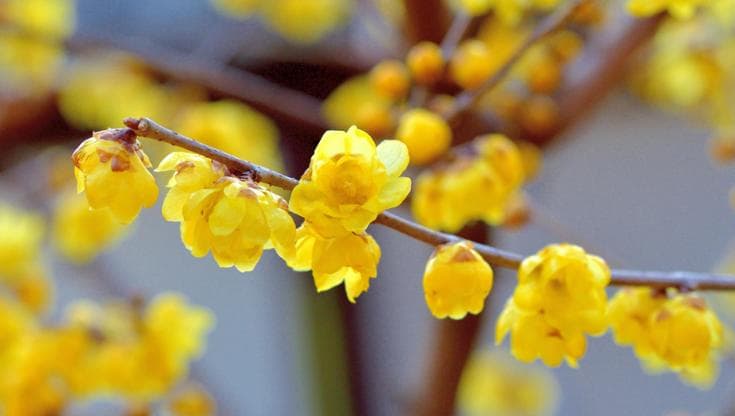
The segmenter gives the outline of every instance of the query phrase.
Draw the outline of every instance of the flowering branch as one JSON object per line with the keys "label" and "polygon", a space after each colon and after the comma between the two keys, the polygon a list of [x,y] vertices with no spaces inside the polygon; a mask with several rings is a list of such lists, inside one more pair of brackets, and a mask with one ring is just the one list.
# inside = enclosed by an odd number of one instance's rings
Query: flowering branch
{"label": "flowering branch", "polygon": [[563,27],[574,14],[579,7],[587,0],[571,0],[568,4],[548,16],[538,24],[534,30],[514,52],[501,68],[497,71],[481,86],[473,90],[469,90],[462,93],[456,97],[455,105],[447,115],[448,120],[455,120],[459,115],[468,110],[478,103],[484,94],[491,90],[499,84],[508,76],[515,65],[525,55],[527,51],[541,39]]}
{"label": "flowering branch", "polygon": [[[298,180],[266,168],[241,159],[177,133],[156,123],[148,118],[126,118],[123,123],[137,135],[158,140],[186,149],[222,163],[234,172],[250,176],[253,180],[290,190],[298,184]],[[735,277],[715,274],[676,271],[672,272],[628,270],[613,270],[611,284],[621,286],[647,286],[657,288],[675,287],[681,290],[735,290]],[[384,212],[378,216],[375,222],[431,245],[436,246],[461,240],[458,236],[432,230],[388,212]],[[474,249],[489,263],[498,267],[517,269],[523,260],[523,256],[487,245],[477,243]]]}

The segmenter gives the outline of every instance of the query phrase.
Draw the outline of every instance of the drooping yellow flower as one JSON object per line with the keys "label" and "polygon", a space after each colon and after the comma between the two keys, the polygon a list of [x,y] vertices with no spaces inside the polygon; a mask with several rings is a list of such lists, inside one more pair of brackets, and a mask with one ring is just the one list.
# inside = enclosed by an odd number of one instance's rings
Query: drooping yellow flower
{"label": "drooping yellow flower", "polygon": [[263,166],[280,171],[284,169],[278,146],[278,129],[270,119],[254,110],[245,104],[230,100],[224,100],[215,102],[205,102],[189,105],[182,113],[176,124],[176,130],[185,135],[238,157]]}
{"label": "drooping yellow flower", "polygon": [[410,76],[407,68],[402,62],[395,60],[384,60],[377,64],[370,72],[370,80],[376,91],[390,99],[397,100],[403,99],[406,95],[410,87]]}
{"label": "drooping yellow flower", "polygon": [[57,249],[67,258],[76,263],[86,263],[120,239],[125,234],[125,226],[119,223],[108,209],[91,209],[86,198],[80,195],[71,193],[66,193],[60,197],[54,212],[53,229],[53,240]]}
{"label": "drooping yellow flower", "polygon": [[311,270],[316,288],[318,292],[325,291],[344,283],[347,297],[350,302],[354,303],[357,297],[368,290],[371,279],[377,277],[377,267],[381,254],[380,248],[373,238],[365,232],[357,233],[347,233],[331,238],[324,238],[309,222],[304,222],[297,231],[296,248],[295,254],[288,262],[289,266],[298,271],[304,271]]}
{"label": "drooping yellow flower", "polygon": [[409,51],[406,58],[406,62],[413,78],[418,84],[430,85],[436,82],[442,77],[445,65],[445,60],[442,54],[441,48],[435,43],[424,41],[413,46]]}
{"label": "drooping yellow flower", "polygon": [[396,138],[406,144],[411,162],[417,165],[429,163],[447,151],[451,143],[452,137],[451,129],[445,120],[434,112],[420,108],[416,108],[408,111],[402,115],[396,134]]}
{"label": "drooping yellow flower", "polygon": [[459,230],[470,221],[481,220],[494,225],[502,223],[507,215],[509,205],[520,191],[524,179],[525,171],[520,152],[517,146],[503,135],[486,135],[476,139],[474,146],[476,154],[459,156],[449,164],[434,171],[426,170],[418,177],[412,203],[412,211],[417,220],[428,227],[454,232]]}
{"label": "drooping yellow flower", "polygon": [[349,79],[332,91],[323,104],[322,113],[331,127],[338,129],[347,129],[351,126],[355,125],[376,137],[382,137],[388,134],[393,130],[395,121],[391,111],[392,100],[381,93],[367,76],[358,76]]}
{"label": "drooping yellow flower", "polygon": [[655,293],[649,288],[625,288],[618,291],[609,302],[607,311],[610,327],[616,343],[620,345],[631,345],[639,357],[650,357],[653,353],[650,337],[651,318],[663,305],[667,300],[665,293]]}
{"label": "drooping yellow flower", "polygon": [[210,251],[220,267],[235,267],[241,271],[250,271],[255,267],[265,248],[272,247],[284,258],[291,258],[295,243],[295,225],[287,210],[287,203],[273,192],[250,180],[242,180],[230,175],[222,165],[198,155],[181,152],[175,152],[166,157],[158,167],[158,171],[176,170],[168,185],[170,190],[163,203],[163,215],[166,220],[181,222],[181,239],[195,257],[203,257]]}
{"label": "drooping yellow flower", "polygon": [[298,0],[274,0],[261,3],[261,16],[270,27],[290,41],[301,43],[314,43],[338,28],[348,23],[354,6],[353,0],[312,0],[308,1]]}
{"label": "drooping yellow flower", "polygon": [[516,363],[505,351],[485,349],[473,353],[462,375],[458,390],[458,407],[463,415],[472,416],[498,415],[515,416],[542,416],[554,414],[558,403],[559,387],[551,372],[541,367],[533,367]]}
{"label": "drooping yellow flower", "polygon": [[661,12],[667,12],[673,16],[680,19],[689,19],[694,15],[698,7],[708,4],[708,0],[628,0],[627,5],[627,9],[630,14],[639,17],[651,16]]}
{"label": "drooping yellow flower", "polygon": [[95,132],[92,137],[82,142],[74,152],[72,158],[75,168],[78,193],[85,192],[91,209],[108,209],[118,222],[128,224],[136,218],[142,207],[150,207],[157,201],[158,189],[154,179],[148,169],[151,165],[149,159],[142,150],[135,134],[129,130],[106,130],[99,132]]}
{"label": "drooping yellow flower", "polygon": [[610,279],[610,271],[602,258],[587,254],[581,247],[566,244],[548,246],[524,260],[518,271],[518,284],[512,297],[508,301],[498,320],[496,328],[496,344],[501,343],[506,334],[511,333],[511,351],[518,360],[530,362],[539,357],[547,366],[558,366],[565,359],[570,366],[576,367],[579,359],[584,355],[586,348],[585,334],[600,335],[607,330],[606,308],[607,300],[605,289]]}
{"label": "drooping yellow flower", "polygon": [[0,204],[0,252],[0,278],[12,278],[25,273],[36,266],[41,248],[41,243],[44,231],[44,225],[41,217],[35,214],[21,211],[4,204]]}
{"label": "drooping yellow flower", "polygon": [[478,314],[483,310],[485,300],[493,286],[493,271],[487,263],[474,249],[472,243],[466,241],[438,246],[426,265],[423,280],[424,294],[426,302],[432,314],[438,318],[463,319],[467,313]]}
{"label": "drooping yellow flower", "polygon": [[408,151],[404,143],[396,140],[386,140],[376,146],[372,138],[365,132],[353,126],[347,131],[329,131],[325,132],[316,148],[309,167],[291,193],[290,209],[306,219],[325,237],[331,237],[350,232],[361,234],[378,215],[385,210],[399,205],[409,193],[411,184],[410,178],[400,176],[409,162]]}

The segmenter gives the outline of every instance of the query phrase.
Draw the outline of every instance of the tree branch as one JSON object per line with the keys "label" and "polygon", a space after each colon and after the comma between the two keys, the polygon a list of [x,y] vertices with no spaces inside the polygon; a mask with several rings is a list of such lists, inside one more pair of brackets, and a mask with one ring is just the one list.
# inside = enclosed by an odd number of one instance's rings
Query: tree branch
{"label": "tree branch", "polygon": [[[124,121],[125,125],[137,135],[162,141],[194,152],[222,163],[235,173],[250,174],[254,180],[290,190],[298,184],[298,180],[233,156],[184,136],[162,126],[147,118],[129,118]],[[656,288],[673,287],[683,290],[735,290],[735,277],[731,276],[678,271],[674,272],[623,270],[612,270],[611,285],[624,286],[648,286]],[[434,246],[463,240],[458,236],[432,230],[388,212],[384,212],[378,216],[375,222]],[[490,264],[498,267],[517,269],[522,261],[523,256],[496,248],[485,244],[475,244],[475,249]]]}

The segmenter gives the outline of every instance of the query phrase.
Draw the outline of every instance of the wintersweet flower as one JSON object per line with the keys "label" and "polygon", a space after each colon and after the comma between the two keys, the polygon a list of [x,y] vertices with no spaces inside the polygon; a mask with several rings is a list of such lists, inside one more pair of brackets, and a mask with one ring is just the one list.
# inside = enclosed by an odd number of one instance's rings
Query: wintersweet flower
{"label": "wintersweet flower", "polygon": [[410,86],[410,75],[407,68],[404,63],[396,60],[385,60],[377,64],[370,72],[370,80],[374,88],[382,95],[393,100],[399,100],[405,97],[409,90]]}
{"label": "wintersweet flower", "polygon": [[485,43],[477,39],[471,39],[463,42],[451,58],[449,72],[454,82],[464,89],[474,89],[480,87],[492,74],[496,68],[496,57],[486,45]]}
{"label": "wintersweet flower", "polygon": [[396,138],[406,144],[412,164],[421,165],[431,162],[441,155],[446,152],[451,144],[452,134],[450,127],[442,117],[431,111],[420,108],[416,108],[408,111],[402,115],[396,134]]}
{"label": "wintersweet flower", "polygon": [[493,271],[484,259],[473,249],[473,244],[467,241],[438,246],[426,266],[423,279],[423,283],[425,299],[432,314],[438,318],[462,319],[467,313],[478,314],[483,310],[485,300],[493,286]]}
{"label": "wintersweet flower", "polygon": [[410,190],[411,182],[409,178],[400,176],[407,166],[409,161],[408,150],[402,142],[394,140],[386,140],[376,146],[372,138],[365,132],[353,126],[347,131],[327,131],[317,146],[308,168],[291,194],[290,207],[293,212],[303,217],[312,224],[323,237],[331,237],[350,232],[361,234],[378,215],[385,210],[399,205],[406,197]]}
{"label": "wintersweet flower", "polygon": [[511,335],[511,352],[519,361],[530,362],[539,357],[547,366],[558,366],[565,359],[570,366],[575,367],[586,351],[586,334],[601,335],[607,330],[606,310],[607,300],[605,289],[610,279],[610,270],[601,258],[588,254],[580,247],[567,244],[549,245],[536,254],[525,259],[518,270],[518,284],[512,297],[508,301],[498,320],[496,328],[496,343],[500,344],[509,331]]}
{"label": "wintersweet flower", "polygon": [[0,240],[0,278],[12,278],[25,273],[37,264],[44,232],[44,226],[42,218],[36,214],[24,212],[4,204],[0,204]]}
{"label": "wintersweet flower", "polygon": [[166,220],[180,222],[181,240],[195,257],[203,257],[210,251],[220,267],[235,267],[240,271],[251,271],[257,264],[264,249],[272,247],[284,258],[291,258],[295,242],[295,225],[289,213],[287,203],[276,194],[249,179],[242,180],[230,175],[222,165],[198,155],[181,152],[175,152],[165,158],[158,167],[158,171],[176,170],[168,185],[170,190],[163,203],[163,215]]}
{"label": "wintersweet flower", "polygon": [[668,12],[673,16],[680,19],[689,19],[694,15],[698,7],[708,4],[708,0],[628,0],[627,5],[627,9],[629,13],[637,17],[642,17],[651,16],[660,12]]}
{"label": "wintersweet flower", "polygon": [[118,222],[127,224],[133,221],[143,207],[150,207],[156,202],[158,190],[155,180],[148,170],[151,165],[147,156],[142,150],[135,134],[129,130],[107,130],[99,132],[95,132],[92,137],[82,142],[72,155],[77,183],[77,193],[85,192],[91,209],[108,209]]}
{"label": "wintersweet flower", "polygon": [[297,229],[296,248],[294,256],[287,260],[288,265],[298,271],[306,271],[311,270],[316,288],[318,292],[325,291],[344,283],[348,300],[353,303],[359,295],[368,290],[371,279],[377,276],[377,267],[381,254],[380,248],[373,238],[367,233],[348,233],[332,238],[324,238],[306,221]]}
{"label": "wintersweet flower", "polygon": [[436,82],[442,77],[445,65],[445,60],[442,54],[441,48],[436,44],[432,42],[424,41],[413,46],[408,53],[406,59],[407,65],[414,80],[419,84],[430,85]]}
{"label": "wintersweet flower", "polygon": [[347,80],[329,94],[322,106],[322,113],[331,127],[338,129],[347,129],[355,124],[375,137],[382,137],[388,134],[394,129],[395,121],[391,110],[392,100],[383,93],[368,76],[357,76]]}

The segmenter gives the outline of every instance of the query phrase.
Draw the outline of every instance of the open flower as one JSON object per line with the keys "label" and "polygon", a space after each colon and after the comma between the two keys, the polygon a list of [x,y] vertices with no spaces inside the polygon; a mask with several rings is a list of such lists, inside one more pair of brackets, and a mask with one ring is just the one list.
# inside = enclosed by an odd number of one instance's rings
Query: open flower
{"label": "open flower", "polygon": [[134,133],[130,130],[115,130],[112,129],[94,133],[92,137],[82,142],[74,152],[72,158],[74,164],[78,193],[85,191],[91,209],[109,209],[111,213],[119,222],[127,224],[136,218],[142,207],[150,207],[157,201],[158,189],[154,179],[148,169],[151,165],[149,159],[142,150]]}
{"label": "open flower", "polygon": [[377,267],[381,254],[380,248],[373,238],[367,233],[346,233],[334,238],[323,238],[307,221],[297,229],[296,249],[293,258],[287,259],[288,265],[298,271],[312,270],[315,285],[318,292],[325,291],[344,283],[348,300],[353,303],[359,295],[368,290],[371,279],[377,276]]}
{"label": "open flower", "polygon": [[429,260],[424,273],[423,283],[426,302],[432,314],[438,318],[462,319],[467,313],[478,314],[483,310],[485,300],[493,286],[493,271],[485,261],[474,249],[472,243],[465,241],[439,246]]}
{"label": "open flower", "polygon": [[409,193],[411,183],[409,178],[400,176],[407,166],[409,160],[407,148],[403,143],[395,140],[385,140],[376,147],[372,138],[365,132],[353,126],[347,131],[328,131],[324,134],[311,159],[310,166],[292,192],[290,203],[291,210],[305,218],[325,237],[331,237],[349,232],[361,234],[367,227],[382,211],[399,205]]}

